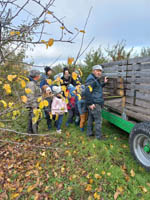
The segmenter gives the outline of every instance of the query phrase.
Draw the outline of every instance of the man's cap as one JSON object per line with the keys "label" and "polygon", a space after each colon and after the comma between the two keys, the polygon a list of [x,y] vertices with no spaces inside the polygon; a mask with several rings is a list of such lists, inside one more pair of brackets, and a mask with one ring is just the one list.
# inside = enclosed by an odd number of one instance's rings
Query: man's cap
{"label": "man's cap", "polygon": [[47,65],[44,69],[47,75],[48,71],[49,71],[53,70],[49,67]]}
{"label": "man's cap", "polygon": [[32,77],[32,78],[36,77],[40,75],[40,71],[36,70],[31,70],[29,73],[30,77]]}
{"label": "man's cap", "polygon": [[99,70],[103,71],[103,69],[101,65],[94,65],[92,68],[92,70]]}

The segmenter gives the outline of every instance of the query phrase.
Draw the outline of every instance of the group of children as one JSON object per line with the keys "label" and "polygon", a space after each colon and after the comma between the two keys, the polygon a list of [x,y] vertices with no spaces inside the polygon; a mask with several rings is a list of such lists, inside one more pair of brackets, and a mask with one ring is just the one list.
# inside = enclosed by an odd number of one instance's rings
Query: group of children
{"label": "group of children", "polygon": [[85,95],[84,97],[85,91],[85,86],[83,85],[79,85],[75,86],[71,84],[67,85],[69,86],[64,86],[58,85],[60,86],[55,85],[51,86],[47,85],[43,85],[41,89],[42,89],[42,94],[43,100],[47,100],[48,102],[48,106],[45,106],[44,109],[45,117],[47,121],[47,124],[49,131],[52,127],[52,120],[55,120],[56,131],[61,134],[61,128],[63,120],[64,114],[68,112],[67,120],[65,124],[68,127],[71,123],[75,122],[76,125],[80,125],[81,132],[82,131],[84,131],[84,127],[87,119],[88,114],[85,102]]}

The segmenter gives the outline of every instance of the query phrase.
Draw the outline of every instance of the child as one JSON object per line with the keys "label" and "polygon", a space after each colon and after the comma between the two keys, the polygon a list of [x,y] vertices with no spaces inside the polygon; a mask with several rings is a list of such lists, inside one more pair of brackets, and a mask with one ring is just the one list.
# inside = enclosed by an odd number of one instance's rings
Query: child
{"label": "child", "polygon": [[75,93],[76,88],[71,84],[68,86],[69,94],[69,99],[68,97],[69,103],[67,104],[68,114],[69,114],[68,117],[66,124],[67,128],[71,122],[72,123],[73,123],[73,119],[75,116],[75,107],[76,93],[75,95],[76,91]]}
{"label": "child", "polygon": [[57,118],[56,123],[57,133],[61,133],[61,127],[63,119],[63,116],[66,111],[67,113],[67,106],[65,100],[66,99],[62,96],[61,91],[61,86],[53,86],[52,88],[54,95],[51,108],[52,112],[52,115],[56,115],[56,120]]}
{"label": "child", "polygon": [[80,115],[80,129],[83,133],[84,130],[84,127],[88,117],[88,112],[87,107],[85,101],[85,89],[83,88],[85,88],[83,84],[81,87],[81,92],[82,90],[81,95],[81,100],[78,101],[77,106],[78,104],[78,108]]}
{"label": "child", "polygon": [[43,99],[48,101],[48,105],[49,106],[45,107],[44,108],[45,117],[47,121],[48,130],[51,130],[52,126],[52,120],[50,118],[51,109],[52,99],[53,97],[51,89],[48,85],[44,85],[43,87],[42,85],[42,95]]}

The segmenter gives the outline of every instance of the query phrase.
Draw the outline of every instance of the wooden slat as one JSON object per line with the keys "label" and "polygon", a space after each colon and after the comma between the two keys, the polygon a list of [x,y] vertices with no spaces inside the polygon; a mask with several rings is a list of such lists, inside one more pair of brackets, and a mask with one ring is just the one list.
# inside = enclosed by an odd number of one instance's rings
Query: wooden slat
{"label": "wooden slat", "polygon": [[115,65],[127,65],[127,60],[120,60],[122,61],[117,61],[113,62],[105,63],[102,64],[103,67],[107,67]]}
{"label": "wooden slat", "polygon": [[130,104],[126,104],[126,108],[132,111],[139,112],[137,113],[142,113],[146,115],[150,115],[150,109],[143,109],[143,108],[138,106],[134,106]]}
{"label": "wooden slat", "polygon": [[150,62],[150,56],[145,56],[147,57],[139,57],[131,59],[128,60],[128,64],[141,63]]}
{"label": "wooden slat", "polygon": [[[135,105],[136,105],[143,108],[144,109],[150,109],[150,100],[149,102],[147,101],[142,100],[138,99],[136,99],[136,101]],[[133,98],[131,97],[127,97],[126,100],[126,102],[132,105],[133,105]]]}

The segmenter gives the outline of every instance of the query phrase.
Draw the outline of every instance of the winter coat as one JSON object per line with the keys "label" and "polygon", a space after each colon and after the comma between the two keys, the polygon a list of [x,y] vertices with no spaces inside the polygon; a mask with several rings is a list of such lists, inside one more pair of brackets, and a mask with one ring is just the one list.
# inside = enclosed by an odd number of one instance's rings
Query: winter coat
{"label": "winter coat", "polygon": [[[90,74],[87,78],[85,85],[86,86],[85,93],[85,98],[87,106],[94,104],[104,105],[102,104],[104,104],[103,93],[103,89],[102,89],[105,85],[105,83],[101,83],[99,79],[95,77],[95,75],[94,74]],[[90,91],[90,87],[89,89],[90,86],[92,91]]]}
{"label": "winter coat", "polygon": [[66,111],[67,113],[67,107],[66,102],[61,98],[56,97],[58,96],[54,96],[53,99],[52,103],[51,108],[52,115],[58,114],[61,115],[65,113]]}
{"label": "winter coat", "polygon": [[27,83],[26,88],[28,88],[32,91],[31,92],[27,94],[27,99],[28,97],[27,103],[27,107],[36,108],[37,108],[39,103],[37,101],[38,97],[42,96],[41,95],[41,91],[40,88],[38,84],[35,80],[30,77],[30,81]]}

